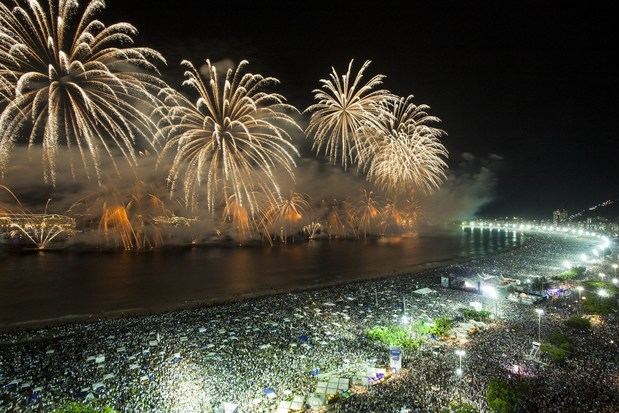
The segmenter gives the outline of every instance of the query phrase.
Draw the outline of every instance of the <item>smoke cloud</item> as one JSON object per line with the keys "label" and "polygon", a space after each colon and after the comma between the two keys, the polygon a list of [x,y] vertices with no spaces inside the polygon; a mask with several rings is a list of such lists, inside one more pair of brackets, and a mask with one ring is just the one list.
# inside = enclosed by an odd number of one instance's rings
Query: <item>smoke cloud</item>
{"label": "smoke cloud", "polygon": [[[28,209],[33,212],[43,212],[49,199],[48,212],[62,214],[85,210],[78,205],[85,204],[95,199],[101,204],[106,198],[106,193],[117,194],[127,200],[135,191],[136,184],[140,182],[165,203],[165,208],[177,215],[188,217],[199,215],[201,220],[190,227],[171,227],[166,230],[169,244],[202,241],[221,231],[229,232],[234,238],[234,230],[230,225],[222,224],[223,215],[220,211],[211,216],[204,211],[194,214],[184,208],[181,194],[171,197],[166,184],[167,169],[165,164],[158,164],[156,154],[144,155],[139,158],[137,166],[133,166],[121,157],[117,159],[118,173],[108,159],[102,166],[105,185],[100,186],[92,175],[90,180],[78,164],[73,171],[69,168],[67,149],[60,149],[55,186],[43,182],[43,167],[40,150],[16,147],[12,154],[10,167],[0,183],[10,187]],[[413,199],[422,206],[418,222],[422,231],[473,217],[479,209],[492,200],[498,172],[503,160],[499,155],[491,154],[481,157],[468,153],[461,153],[448,175],[447,180],[438,191],[430,195],[410,194],[399,200]],[[326,212],[325,206],[336,200],[340,202],[346,200],[352,205],[360,204],[364,191],[370,192],[379,205],[389,201],[398,201],[389,198],[365,180],[364,176],[353,168],[346,171],[339,167],[314,158],[300,158],[294,180],[282,175],[280,180],[282,196],[287,197],[294,191],[308,196],[311,207],[299,226],[307,224],[312,220],[323,218]],[[94,227],[92,232],[80,234],[79,243],[96,243],[101,238]],[[6,192],[0,191],[0,203],[9,204],[13,202]],[[97,208],[90,209],[94,212],[93,220],[97,220]]]}

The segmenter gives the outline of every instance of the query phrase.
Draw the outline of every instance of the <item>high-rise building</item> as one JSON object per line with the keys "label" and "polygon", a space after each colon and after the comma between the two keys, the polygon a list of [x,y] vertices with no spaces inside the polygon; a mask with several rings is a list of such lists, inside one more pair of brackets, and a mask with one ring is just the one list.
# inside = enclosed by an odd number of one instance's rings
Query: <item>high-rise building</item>
{"label": "high-rise building", "polygon": [[557,224],[568,221],[568,211],[565,209],[558,209],[553,212],[553,224]]}

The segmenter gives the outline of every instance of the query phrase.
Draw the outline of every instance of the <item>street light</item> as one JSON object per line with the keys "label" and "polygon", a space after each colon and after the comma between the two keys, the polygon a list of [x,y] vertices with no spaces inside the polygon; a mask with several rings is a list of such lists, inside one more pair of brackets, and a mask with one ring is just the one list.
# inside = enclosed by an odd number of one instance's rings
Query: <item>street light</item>
{"label": "street light", "polygon": [[602,279],[604,279],[606,276],[607,275],[601,272],[597,274],[599,275],[598,276]]}
{"label": "street light", "polygon": [[579,297],[579,303],[581,300],[581,296],[582,292],[584,289],[585,288],[581,286],[577,286],[576,289],[578,293]]}
{"label": "street light", "polygon": [[490,285],[482,285],[482,290],[483,294],[495,300],[495,317],[498,318],[498,294],[497,290],[494,286]]}
{"label": "street light", "polygon": [[614,285],[618,285],[619,283],[619,279],[615,278],[614,279],[613,277],[612,282]]}
{"label": "street light", "polygon": [[460,349],[456,349],[455,353],[459,358],[459,366],[456,370],[456,374],[459,376],[462,376],[463,372],[462,365],[462,357],[466,354],[464,350]]}
{"label": "street light", "polygon": [[541,317],[543,313],[544,315],[544,310],[542,309],[535,309],[535,311],[538,315],[538,342],[542,343],[541,342]]}
{"label": "street light", "polygon": [[611,265],[614,270],[615,275],[617,275],[617,270],[619,266],[618,264],[614,263]]}

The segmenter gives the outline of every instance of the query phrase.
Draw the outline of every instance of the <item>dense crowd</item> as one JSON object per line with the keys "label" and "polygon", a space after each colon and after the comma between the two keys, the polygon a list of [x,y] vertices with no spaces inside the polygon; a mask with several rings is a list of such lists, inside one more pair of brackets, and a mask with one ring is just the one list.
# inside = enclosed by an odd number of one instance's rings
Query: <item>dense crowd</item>
{"label": "dense crowd", "polygon": [[[364,332],[372,326],[399,323],[404,313],[416,320],[430,321],[441,316],[458,317],[461,308],[480,300],[487,309],[497,309],[501,319],[457,346],[466,350],[462,377],[455,373],[458,361],[453,344],[428,338],[419,351],[404,355],[404,370],[386,382],[375,385],[336,404],[336,410],[359,413],[367,412],[440,411],[454,401],[464,401],[485,410],[485,388],[490,377],[523,378],[532,384],[528,397],[520,403],[523,411],[595,411],[610,411],[619,404],[619,363],[617,347],[619,328],[616,318],[610,316],[592,331],[574,335],[576,350],[563,367],[544,364],[528,357],[532,342],[538,338],[537,316],[531,306],[480,296],[475,293],[440,287],[440,276],[449,274],[470,275],[483,273],[521,279],[558,272],[561,261],[572,258],[593,245],[591,241],[566,237],[533,236],[518,248],[419,273],[313,291],[285,294],[218,306],[147,316],[0,334],[0,411],[48,411],[63,400],[100,400],[122,412],[212,412],[224,402],[238,403],[241,412],[274,412],[279,401],[312,394],[319,379],[309,374],[313,370],[345,377],[355,365],[387,366],[387,349],[365,337]],[[564,329],[563,320],[578,310],[572,296],[543,304],[546,310],[541,331],[544,336]],[[435,292],[423,296],[413,292],[425,286]]]}

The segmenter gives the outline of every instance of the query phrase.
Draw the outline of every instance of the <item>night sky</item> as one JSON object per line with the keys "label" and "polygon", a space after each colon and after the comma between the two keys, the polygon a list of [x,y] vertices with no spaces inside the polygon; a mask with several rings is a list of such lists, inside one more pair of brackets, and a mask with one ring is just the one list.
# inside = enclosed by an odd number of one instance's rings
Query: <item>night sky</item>
{"label": "night sky", "polygon": [[167,0],[131,1],[108,0],[108,8],[103,19],[106,24],[120,19],[135,24],[141,32],[137,43],[159,49],[169,61],[164,73],[170,83],[179,87],[183,72],[178,64],[184,57],[197,64],[209,57],[212,61],[248,59],[251,63],[250,70],[277,77],[283,82],[278,90],[302,110],[310,104],[312,91],[333,65],[342,72],[350,58],[372,60],[371,72],[387,74],[386,88],[400,95],[415,94],[417,102],[427,103],[443,121],[443,127],[449,134],[445,141],[455,165],[464,151],[480,157],[497,154],[503,157],[495,199],[483,212],[487,215],[514,215],[549,216],[551,210],[560,207],[576,210],[609,198],[617,199],[617,114],[619,106],[617,68],[612,62],[616,54],[617,34],[615,16],[609,5],[596,2],[582,2],[574,9],[561,2],[511,3],[499,2],[483,7],[471,2],[430,2],[403,2],[399,5],[376,1],[368,8],[360,2],[320,4],[294,0],[278,6],[260,2]]}

